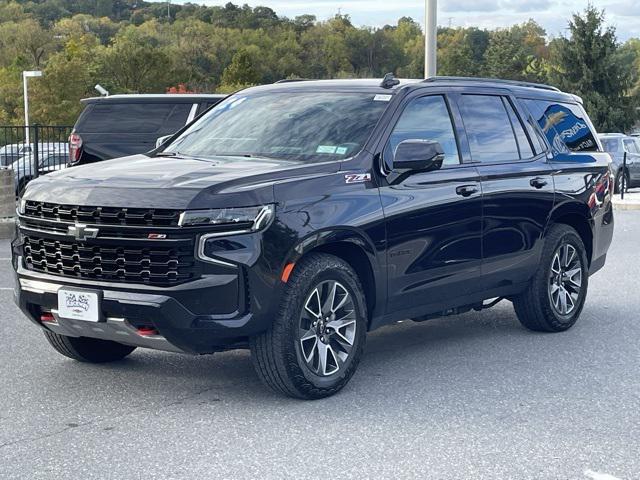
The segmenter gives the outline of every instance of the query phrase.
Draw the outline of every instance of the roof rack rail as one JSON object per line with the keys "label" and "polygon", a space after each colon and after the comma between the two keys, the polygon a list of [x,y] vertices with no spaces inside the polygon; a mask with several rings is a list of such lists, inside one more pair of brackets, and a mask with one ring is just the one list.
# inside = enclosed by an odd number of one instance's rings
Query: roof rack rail
{"label": "roof rack rail", "polygon": [[434,77],[430,77],[422,82],[452,81],[466,81],[482,83],[495,83],[516,86],[528,87],[557,92],[562,92],[558,88],[548,85],[522,81],[486,78],[447,76],[438,76]]}
{"label": "roof rack rail", "polygon": [[310,80],[309,79],[301,78],[285,78],[287,79],[282,79],[275,82],[274,81],[275,84],[288,83],[306,81]]}

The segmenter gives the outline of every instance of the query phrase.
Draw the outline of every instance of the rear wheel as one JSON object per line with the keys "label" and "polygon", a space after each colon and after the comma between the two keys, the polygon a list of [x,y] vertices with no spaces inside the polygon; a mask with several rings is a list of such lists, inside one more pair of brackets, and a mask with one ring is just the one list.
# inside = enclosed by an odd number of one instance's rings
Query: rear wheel
{"label": "rear wheel", "polygon": [[279,313],[268,331],[251,339],[252,358],[256,371],[263,382],[277,392],[297,398],[314,399],[330,396],[343,388],[355,371],[363,352],[366,334],[367,316],[365,297],[358,276],[349,265],[335,256],[323,254],[311,254],[297,265],[286,287]]}
{"label": "rear wheel", "polygon": [[539,267],[527,290],[513,299],[514,308],[521,323],[533,331],[558,332],[566,330],[573,326],[579,317],[585,302],[588,286],[588,266],[586,250],[580,237],[574,229],[566,225],[554,225],[549,231],[546,238]]}
{"label": "rear wheel", "polygon": [[629,178],[628,173],[621,170],[616,177],[615,189],[615,193],[618,194],[622,193],[624,187],[625,194],[629,187]]}
{"label": "rear wheel", "polygon": [[121,360],[134,351],[136,347],[105,340],[82,337],[69,337],[45,330],[44,333],[46,338],[52,347],[58,352],[67,357],[78,361],[90,363],[103,363]]}

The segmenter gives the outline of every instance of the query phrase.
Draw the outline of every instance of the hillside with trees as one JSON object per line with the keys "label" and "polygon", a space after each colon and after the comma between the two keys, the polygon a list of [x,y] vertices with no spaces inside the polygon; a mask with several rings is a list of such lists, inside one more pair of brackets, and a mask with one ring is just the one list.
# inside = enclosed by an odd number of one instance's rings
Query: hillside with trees
{"label": "hillside with trees", "polygon": [[[323,22],[312,16],[280,17],[271,8],[233,5],[207,7],[189,3],[181,5],[117,0],[67,0],[15,1],[0,0],[0,124],[22,123],[22,70],[43,69],[44,76],[30,84],[32,121],[47,124],[72,124],[81,109],[79,98],[96,95],[93,86],[98,82],[112,93],[154,93],[170,91],[229,92],[251,85],[271,82],[284,78],[327,78],[380,77],[389,71],[403,77],[422,77],[424,50],[422,29],[415,20],[403,16],[396,24],[377,28],[354,26],[348,15],[337,15]],[[598,129],[612,131],[629,130],[636,120],[640,94],[640,39],[632,39],[621,45],[614,29],[605,27],[605,13],[591,6],[571,19],[566,37],[551,38],[534,20],[507,28],[491,30],[472,28],[440,28],[438,34],[439,75],[483,76],[551,83],[567,91],[581,95]]]}

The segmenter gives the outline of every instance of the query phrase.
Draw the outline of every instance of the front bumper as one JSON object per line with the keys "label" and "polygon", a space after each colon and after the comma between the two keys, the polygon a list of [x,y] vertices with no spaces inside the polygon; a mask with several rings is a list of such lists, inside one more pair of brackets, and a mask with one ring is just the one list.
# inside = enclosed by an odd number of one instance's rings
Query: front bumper
{"label": "front bumper", "polygon": [[[170,288],[157,288],[140,285],[110,284],[65,278],[26,270],[18,257],[16,264],[16,282],[15,301],[30,320],[42,327],[63,335],[99,338],[142,347],[196,354],[201,354],[246,346],[248,337],[267,328],[268,316],[250,312],[247,304],[236,299],[248,298],[248,282],[242,273],[223,275],[207,275],[195,281]],[[62,286],[95,290],[102,293],[100,302],[102,321],[97,323],[63,319],[57,315],[57,292]],[[203,302],[211,302],[213,298],[223,313],[203,313]],[[156,330],[157,334],[149,336],[140,333],[140,326]],[[52,312],[54,321],[42,322],[41,315],[47,312]],[[235,305],[235,310],[230,312],[226,305]]]}

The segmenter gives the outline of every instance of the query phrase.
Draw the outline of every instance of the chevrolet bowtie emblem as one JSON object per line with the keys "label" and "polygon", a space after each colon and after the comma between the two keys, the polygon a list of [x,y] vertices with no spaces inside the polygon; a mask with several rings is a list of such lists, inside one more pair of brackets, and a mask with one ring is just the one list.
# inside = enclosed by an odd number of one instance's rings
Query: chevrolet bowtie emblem
{"label": "chevrolet bowtie emblem", "polygon": [[76,223],[77,224],[68,227],[68,235],[75,237],[78,240],[85,240],[97,237],[99,230],[96,228],[91,228],[84,224],[80,224]]}

